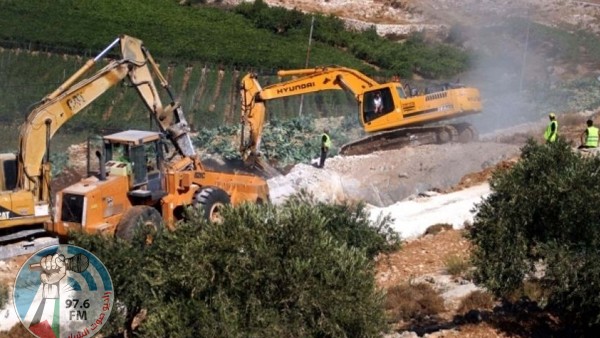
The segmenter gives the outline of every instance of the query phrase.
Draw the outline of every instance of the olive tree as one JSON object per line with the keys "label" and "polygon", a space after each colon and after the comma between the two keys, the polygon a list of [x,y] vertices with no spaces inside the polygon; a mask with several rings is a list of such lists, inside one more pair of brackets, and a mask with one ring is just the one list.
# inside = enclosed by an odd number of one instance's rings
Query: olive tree
{"label": "olive tree", "polygon": [[476,268],[476,278],[498,296],[505,297],[522,287],[526,281],[534,281],[540,285],[546,295],[546,309],[555,312],[565,321],[581,328],[597,327],[600,318],[600,158],[593,156],[583,156],[560,138],[555,144],[538,144],[531,140],[522,148],[521,160],[510,169],[496,172],[490,182],[492,193],[479,204],[473,225],[469,234],[474,246],[473,258]]}
{"label": "olive tree", "polygon": [[399,246],[399,239],[390,235],[389,219],[381,219],[378,224],[369,222],[363,206],[354,205],[329,206],[315,202],[305,196],[297,196],[281,206],[248,204],[233,208],[225,208],[221,223],[209,223],[191,209],[188,217],[192,220],[178,225],[174,231],[159,231],[152,233],[150,245],[147,232],[141,231],[131,243],[112,239],[78,235],[74,243],[90,249],[105,263],[112,276],[118,305],[106,331],[106,335],[135,334],[150,337],[373,337],[386,330],[382,292],[375,286],[373,254]]}

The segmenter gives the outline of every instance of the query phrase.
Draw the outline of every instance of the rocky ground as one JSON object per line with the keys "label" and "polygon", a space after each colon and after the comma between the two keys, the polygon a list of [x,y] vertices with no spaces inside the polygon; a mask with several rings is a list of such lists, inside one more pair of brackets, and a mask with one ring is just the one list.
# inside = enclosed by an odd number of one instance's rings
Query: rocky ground
{"label": "rocky ground", "polygon": [[[529,136],[542,143],[542,134],[548,120],[542,119],[536,122],[515,126],[506,130],[499,130],[481,136],[481,141],[465,144],[428,145],[360,156],[336,157],[327,160],[325,169],[318,169],[306,164],[297,165],[287,175],[269,180],[273,198],[275,202],[300,189],[307,190],[323,201],[363,200],[372,205],[372,210],[392,211],[407,216],[395,226],[406,240],[402,249],[397,252],[379,257],[377,261],[377,284],[384,289],[403,284],[424,282],[430,285],[443,297],[445,310],[425,325],[416,327],[410,323],[396,323],[399,332],[388,337],[512,337],[545,336],[553,322],[552,318],[542,315],[525,324],[519,322],[519,313],[506,313],[499,304],[496,310],[505,315],[499,316],[494,311],[481,318],[464,321],[457,311],[462,300],[472,292],[481,289],[467,279],[454,276],[448,272],[449,260],[468,260],[471,247],[465,236],[464,224],[457,218],[470,219],[462,215],[453,220],[452,211],[438,209],[433,200],[454,192],[459,192],[455,197],[441,201],[457,213],[462,212],[454,200],[470,196],[461,192],[472,190],[481,197],[488,188],[484,185],[495,170],[508,169],[518,161],[520,150]],[[588,117],[598,121],[600,110],[558,116],[561,135],[571,141],[575,147],[579,144],[579,138]],[[413,214],[401,209],[413,207],[419,204],[425,204]],[[411,223],[431,219],[427,229]],[[411,228],[412,232],[405,232],[403,228]],[[471,201],[467,211],[474,205]],[[378,209],[374,206],[388,206]]]}
{"label": "rocky ground", "polygon": [[343,200],[362,201],[375,206],[387,206],[403,199],[432,190],[445,190],[459,183],[462,177],[468,173],[481,171],[502,161],[516,157],[519,152],[519,145],[494,142],[475,142],[468,144],[425,145],[359,156],[338,156],[328,159],[324,169],[319,169],[307,164],[296,165],[287,176],[270,179],[271,196],[276,203],[290,193],[302,189],[308,190],[321,200],[334,202]]}
{"label": "rocky ground", "polygon": [[[306,12],[315,12],[335,15],[345,20],[350,27],[365,28],[375,25],[378,32],[382,35],[395,35],[402,36],[412,32],[423,32],[431,36],[445,37],[453,25],[486,25],[491,23],[495,20],[502,20],[512,16],[521,16],[528,15],[538,22],[550,25],[566,25],[574,29],[580,29],[600,33],[600,0],[574,1],[550,0],[437,0],[316,0],[264,0],[268,5],[300,10]],[[245,0],[226,0],[225,3],[236,4]]]}

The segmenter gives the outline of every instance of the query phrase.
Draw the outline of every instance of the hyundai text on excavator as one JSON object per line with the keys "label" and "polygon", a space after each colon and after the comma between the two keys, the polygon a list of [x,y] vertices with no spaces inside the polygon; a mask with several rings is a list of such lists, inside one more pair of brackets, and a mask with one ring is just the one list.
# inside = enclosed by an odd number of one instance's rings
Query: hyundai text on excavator
{"label": "hyundai text on excavator", "polygon": [[[83,231],[87,233],[101,233],[130,238],[135,227],[141,224],[158,226],[163,222],[171,228],[176,221],[185,217],[185,207],[196,207],[208,219],[218,220],[220,208],[229,203],[234,205],[244,202],[266,202],[269,198],[267,184],[263,179],[252,175],[222,173],[205,169],[197,156],[189,134],[189,128],[180,104],[175,101],[169,85],[149,52],[138,39],[124,35],[118,38],[94,59],[90,60],[55,91],[46,97],[40,106],[31,112],[21,131],[19,152],[16,158],[16,184],[3,186],[11,191],[1,193],[13,204],[4,207],[19,217],[9,217],[10,224],[2,224],[3,227],[44,222],[44,227],[48,232],[65,237],[69,231]],[[92,155],[97,156],[99,170],[89,177],[59,192],[52,210],[48,158],[42,161],[50,140],[56,130],[107,90],[127,79],[136,90],[161,131],[130,130],[102,137],[103,148],[93,155],[88,148],[88,164]],[[122,59],[114,60],[91,77],[74,83],[104,55],[119,44]],[[169,95],[171,103],[164,107],[152,75],[159,79],[161,88]]]}
{"label": "hyundai text on excavator", "polygon": [[[260,142],[265,121],[266,103],[271,100],[329,90],[344,90],[351,93],[357,101],[359,119],[365,132],[374,134],[341,147],[340,153],[344,155],[352,155],[369,153],[378,150],[393,149],[409,144],[443,143],[453,141],[467,142],[477,137],[475,129],[467,123],[461,123],[441,125],[431,125],[431,123],[467,115],[480,113],[482,109],[479,91],[473,88],[456,85],[434,93],[410,96],[400,82],[379,83],[357,70],[337,66],[333,67],[319,67],[311,69],[282,70],[277,73],[279,77],[293,76],[291,80],[273,84],[262,88],[255,73],[248,73],[241,81],[242,138],[240,147],[245,161],[249,164],[265,166],[265,162],[260,158]],[[375,98],[378,94],[382,104],[380,109],[375,108]]]}

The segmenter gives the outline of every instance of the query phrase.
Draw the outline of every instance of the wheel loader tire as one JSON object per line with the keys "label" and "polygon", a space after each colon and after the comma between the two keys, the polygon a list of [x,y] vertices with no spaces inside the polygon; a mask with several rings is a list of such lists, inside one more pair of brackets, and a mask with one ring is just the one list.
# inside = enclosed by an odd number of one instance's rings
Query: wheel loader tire
{"label": "wheel loader tire", "polygon": [[214,222],[222,222],[222,216],[221,214],[223,207],[231,203],[229,195],[222,189],[214,187],[205,187],[198,192],[195,197],[195,207],[199,209],[207,220]]}
{"label": "wheel loader tire", "polygon": [[[117,226],[116,233],[116,237],[129,241],[133,239],[137,229],[143,227],[147,227],[151,230],[150,234],[154,233],[163,227],[163,221],[159,212],[153,207],[142,205],[144,206],[134,206],[125,212]],[[145,240],[151,242],[151,236]]]}

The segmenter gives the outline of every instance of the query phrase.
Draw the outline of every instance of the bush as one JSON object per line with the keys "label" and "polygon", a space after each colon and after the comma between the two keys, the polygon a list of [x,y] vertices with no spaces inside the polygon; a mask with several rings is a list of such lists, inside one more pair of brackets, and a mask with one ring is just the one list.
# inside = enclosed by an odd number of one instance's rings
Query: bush
{"label": "bush", "polygon": [[549,293],[544,284],[539,280],[535,278],[526,279],[523,284],[520,288],[515,290],[509,295],[506,298],[507,302],[516,303],[525,299],[530,301],[542,307],[546,306]]}
{"label": "bush", "polygon": [[[323,45],[336,47],[349,52],[352,56],[369,64],[373,64],[382,69],[377,72],[383,75],[398,75],[404,78],[410,77],[414,71],[427,77],[434,78],[457,74],[467,69],[470,61],[467,53],[455,47],[425,40],[422,35],[416,34],[411,35],[406,43],[399,43],[378,35],[374,26],[362,31],[355,31],[347,30],[344,23],[339,17],[319,15],[315,17],[314,41]],[[252,21],[256,28],[265,29],[276,35],[292,37],[306,36],[310,27],[311,20],[308,15],[295,10],[288,10],[277,7],[269,7],[261,0],[253,3],[242,3],[235,8],[235,12],[240,14]],[[359,70],[370,73],[376,73],[372,68],[357,66]],[[336,60],[335,64],[345,64]]]}
{"label": "bush", "polygon": [[468,271],[470,267],[470,263],[468,259],[455,255],[449,257],[445,260],[445,264],[447,273],[455,277],[464,276]]}
{"label": "bush", "polygon": [[[235,337],[244,336],[267,337],[330,337],[337,336],[360,337],[375,336],[386,329],[382,303],[384,298],[375,285],[373,264],[366,255],[367,250],[361,247],[348,245],[345,239],[336,237],[327,228],[339,228],[322,207],[296,201],[281,207],[270,206],[246,205],[225,210],[223,224],[211,224],[191,213],[193,220],[179,225],[175,231],[161,231],[155,234],[152,246],[145,245],[143,241],[128,243],[110,239],[77,235],[74,243],[94,252],[106,265],[112,275],[117,301],[122,304],[120,313],[113,313],[108,331],[114,334],[123,330],[122,325],[130,332],[149,337],[175,336],[180,337]],[[360,230],[360,217],[337,218],[348,222],[347,227]],[[140,314],[143,308],[148,312],[138,328],[132,329],[133,319]],[[363,215],[357,211],[348,209],[356,215]]]}
{"label": "bush", "polygon": [[286,201],[286,205],[290,207],[297,204],[304,204],[313,207],[316,212],[325,220],[324,227],[335,239],[351,247],[359,249],[365,252],[368,258],[373,258],[380,253],[389,253],[399,250],[401,245],[401,239],[399,235],[391,226],[392,220],[389,216],[381,217],[375,222],[369,221],[369,213],[364,203],[360,202],[356,203],[345,202],[340,204],[328,204],[323,202],[319,202],[307,193],[301,191],[301,193],[291,197]]}
{"label": "bush", "polygon": [[467,313],[472,310],[480,310],[478,311],[487,310],[492,310],[495,302],[493,296],[489,293],[485,291],[477,290],[472,292],[463,299],[460,304],[456,312],[463,315]]}
{"label": "bush", "polygon": [[523,289],[524,282],[536,276],[548,295],[548,308],[574,327],[597,327],[600,319],[600,228],[597,221],[600,216],[600,174],[600,157],[583,157],[572,149],[564,140],[560,140],[550,145],[539,145],[530,139],[522,149],[522,160],[509,170],[496,173],[489,182],[493,192],[479,205],[469,236],[474,244],[473,259],[477,269],[475,277],[497,296],[507,297],[516,290]]}
{"label": "bush", "polygon": [[9,330],[5,332],[6,331],[0,331],[0,338],[17,338],[28,337],[32,336],[30,331],[23,325],[19,323],[17,323]]}
{"label": "bush", "polygon": [[0,283],[0,309],[4,307],[8,302],[9,298],[9,289],[7,285]]}
{"label": "bush", "polygon": [[385,305],[392,321],[396,322],[400,320],[406,321],[411,320],[420,321],[429,316],[435,315],[445,311],[444,300],[430,285],[425,283],[413,284],[407,284],[391,287],[387,292]]}
{"label": "bush", "polygon": [[437,223],[439,224],[435,224],[428,227],[425,232],[424,235],[435,235],[441,232],[449,230],[452,230],[453,228],[452,224],[444,223]]}

